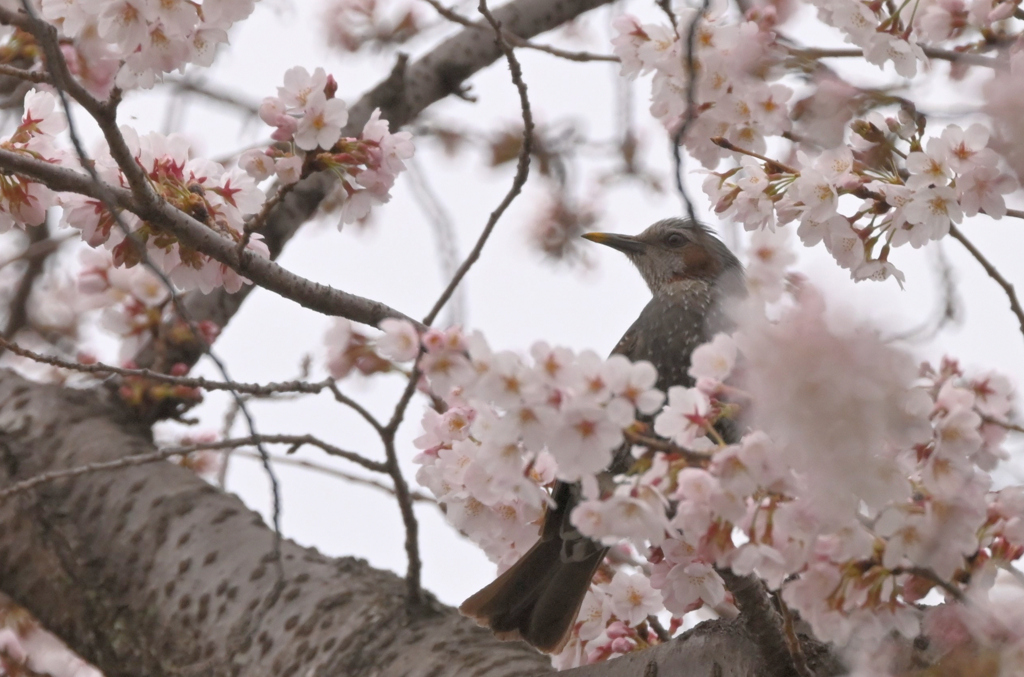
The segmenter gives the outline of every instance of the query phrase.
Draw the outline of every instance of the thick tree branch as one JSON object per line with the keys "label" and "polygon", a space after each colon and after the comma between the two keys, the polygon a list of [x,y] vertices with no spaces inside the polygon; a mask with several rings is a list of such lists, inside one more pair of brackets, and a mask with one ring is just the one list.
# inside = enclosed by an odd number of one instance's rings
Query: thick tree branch
{"label": "thick tree branch", "polygon": [[[45,483],[0,503],[0,587],[109,677],[224,676],[338,675],[523,677],[551,673],[547,660],[522,643],[505,643],[425,594],[421,605],[408,607],[405,583],[393,574],[372,569],[364,561],[348,558],[331,559],[287,541],[282,544],[285,586],[278,596],[269,565],[275,535],[235,497],[216,489],[188,470],[169,463],[150,463]],[[46,473],[155,453],[147,433],[117,419],[120,410],[101,403],[102,393],[34,384],[8,372],[0,372],[0,488]],[[637,677],[642,674],[751,676],[764,674],[755,648],[741,623],[716,621],[653,650],[565,673],[578,677]]]}

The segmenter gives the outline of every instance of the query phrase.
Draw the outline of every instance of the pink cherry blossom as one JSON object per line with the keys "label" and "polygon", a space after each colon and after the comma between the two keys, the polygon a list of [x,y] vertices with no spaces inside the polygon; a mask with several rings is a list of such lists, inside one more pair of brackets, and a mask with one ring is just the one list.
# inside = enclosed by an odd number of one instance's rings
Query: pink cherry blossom
{"label": "pink cherry blossom", "polygon": [[658,612],[661,608],[661,597],[652,587],[648,578],[642,575],[629,573],[620,570],[615,575],[608,586],[609,605],[613,614],[630,625],[636,626],[646,620],[647,616]]}
{"label": "pink cherry blossom", "polygon": [[420,343],[418,333],[409,321],[391,318],[386,318],[380,322],[379,327],[385,334],[377,340],[378,353],[385,357],[400,362],[410,361],[418,355]]}
{"label": "pink cherry blossom", "polygon": [[303,109],[304,116],[299,119],[294,138],[297,146],[304,150],[312,150],[318,147],[325,149],[329,149],[337,142],[341,135],[341,129],[347,121],[348,113],[344,102],[338,99],[327,99],[322,92],[313,92],[308,98]]}
{"label": "pink cherry blossom", "polygon": [[706,434],[707,426],[705,416],[710,408],[707,396],[697,388],[685,388],[681,386],[674,386],[669,389],[667,405],[655,419],[654,426],[656,434],[672,439],[675,443],[685,447],[693,444],[696,439]]}

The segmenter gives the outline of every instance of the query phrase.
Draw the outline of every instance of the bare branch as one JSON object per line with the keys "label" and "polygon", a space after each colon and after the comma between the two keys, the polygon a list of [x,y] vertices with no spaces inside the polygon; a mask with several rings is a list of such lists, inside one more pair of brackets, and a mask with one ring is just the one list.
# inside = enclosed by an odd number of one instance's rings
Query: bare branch
{"label": "bare branch", "polygon": [[[305,460],[292,458],[287,456],[271,455],[270,460],[274,463],[290,466],[303,468],[352,483],[377,489],[394,496],[395,492],[394,488],[376,480],[351,474],[340,470]],[[437,500],[432,497],[417,491],[410,491],[410,497],[412,501],[428,503],[439,506]],[[236,451],[233,455],[254,460],[260,460],[259,454],[243,451]]]}
{"label": "bare branch", "polygon": [[[939,49],[928,47],[921,47],[928,58],[948,61],[954,63],[991,68],[996,68],[1000,65],[997,59],[978,54]],[[864,54],[863,50],[855,48],[840,48],[836,49],[816,48],[790,48],[790,54],[802,58],[809,59],[832,58],[863,58]]]}
{"label": "bare branch", "polygon": [[997,282],[1004,290],[1009,300],[1010,308],[1018,320],[1022,334],[1024,334],[1024,313],[1013,286],[995,267],[963,234],[956,225],[950,224],[950,235],[961,243],[968,251],[981,265],[991,278]]}
{"label": "bare branch", "polygon": [[374,461],[354,452],[345,450],[325,442],[312,435],[259,434],[246,437],[200,443],[175,448],[168,451],[181,455],[200,451],[230,449],[245,446],[255,446],[259,444],[285,444],[290,445],[296,450],[302,446],[307,445],[316,447],[330,455],[345,459],[371,471],[388,474],[387,464],[378,461]]}
{"label": "bare branch", "polygon": [[92,463],[74,468],[45,472],[25,480],[9,485],[0,491],[0,502],[12,495],[30,490],[47,483],[79,476],[90,473],[121,469],[161,461],[188,453],[175,449],[168,449],[145,454],[133,455],[110,461]]}
{"label": "bare branch", "polygon": [[481,0],[479,8],[481,12],[492,26],[499,46],[508,62],[512,80],[518,91],[524,127],[522,144],[520,148],[516,174],[511,187],[499,205],[491,214],[476,243],[445,290],[425,318],[423,324],[430,326],[468,271],[478,259],[497,222],[510,204],[519,194],[528,177],[530,160],[533,144],[533,135],[534,125],[526,86],[523,81],[521,67],[511,47],[505,39],[500,23],[487,8],[486,0]]}
{"label": "bare branch", "polygon": [[147,369],[128,369],[102,363],[83,364],[31,351],[0,336],[0,351],[8,350],[17,355],[47,365],[98,376],[114,375],[146,378],[154,381],[213,391],[231,391],[256,397],[267,397],[277,394],[292,393],[316,394],[325,390],[330,390],[335,400],[351,408],[379,432],[384,427],[372,414],[356,401],[341,392],[335,380],[330,378],[315,382],[296,380],[284,382],[261,384],[232,381],[215,381],[201,377],[176,376]]}

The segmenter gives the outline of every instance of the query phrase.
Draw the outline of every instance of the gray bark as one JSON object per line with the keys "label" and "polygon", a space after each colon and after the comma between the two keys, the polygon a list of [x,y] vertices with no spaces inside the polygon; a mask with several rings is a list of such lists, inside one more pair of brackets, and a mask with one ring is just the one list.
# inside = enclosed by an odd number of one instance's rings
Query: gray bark
{"label": "gray bark", "polygon": [[[549,661],[524,644],[502,642],[429,596],[421,606],[406,605],[404,580],[355,558],[330,558],[286,540],[282,544],[284,582],[280,584],[273,559],[274,533],[237,499],[175,464],[162,463],[89,473],[10,496],[0,506],[0,588],[108,676],[335,675],[477,675],[491,677],[550,673]],[[0,487],[50,471],[77,467],[154,451],[149,435],[97,390],[75,390],[29,382],[9,372],[0,372]],[[744,676],[764,674],[757,649],[741,623],[721,621],[702,625],[684,637],[647,652],[572,671],[579,675],[701,675]]]}

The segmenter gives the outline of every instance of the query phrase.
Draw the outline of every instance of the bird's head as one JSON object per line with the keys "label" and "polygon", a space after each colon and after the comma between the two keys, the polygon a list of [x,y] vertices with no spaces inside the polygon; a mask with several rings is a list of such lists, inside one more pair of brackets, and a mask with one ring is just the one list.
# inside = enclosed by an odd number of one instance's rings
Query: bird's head
{"label": "bird's head", "polygon": [[688,220],[670,218],[655,223],[636,236],[596,232],[586,233],[581,237],[620,250],[632,261],[655,296],[667,293],[684,292],[695,287],[714,287],[724,278],[742,281],[742,268],[738,260],[720,240],[704,225]]}

